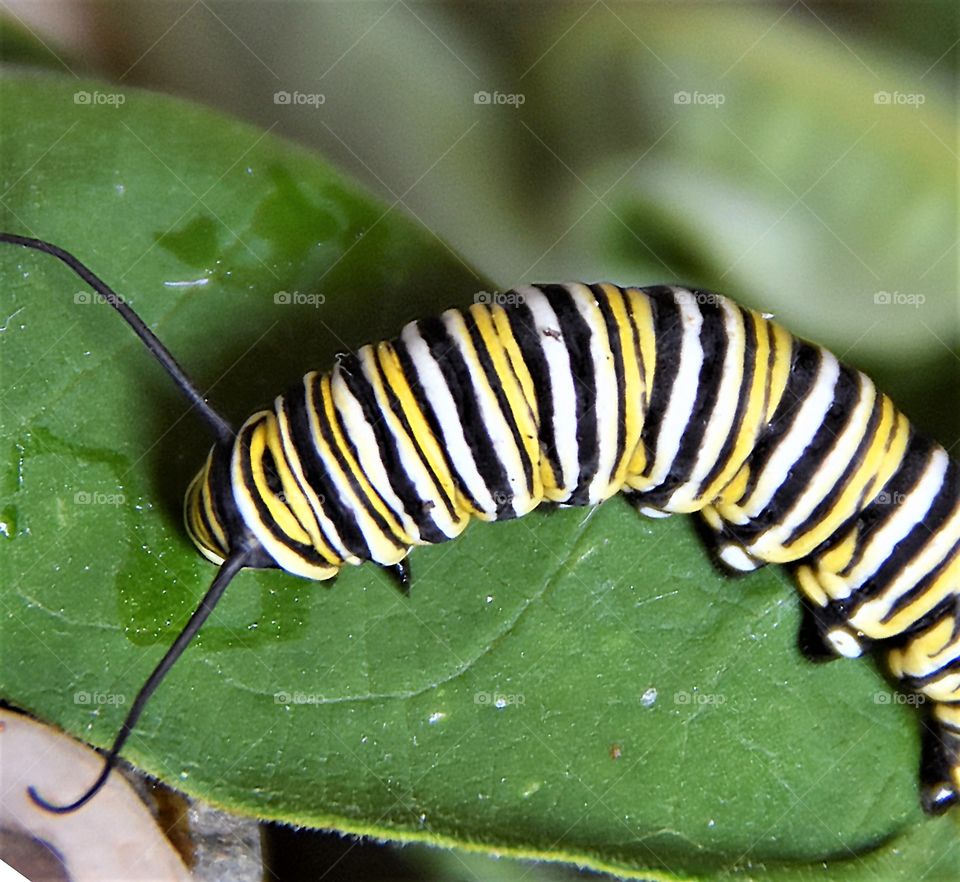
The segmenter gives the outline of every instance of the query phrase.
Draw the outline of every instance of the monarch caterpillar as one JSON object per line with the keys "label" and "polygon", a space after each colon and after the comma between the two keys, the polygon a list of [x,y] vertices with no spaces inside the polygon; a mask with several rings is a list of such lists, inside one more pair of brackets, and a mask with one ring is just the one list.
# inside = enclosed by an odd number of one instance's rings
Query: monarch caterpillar
{"label": "monarch caterpillar", "polygon": [[879,650],[901,687],[924,695],[931,709],[921,771],[923,809],[942,812],[960,799],[960,469],[941,446],[920,436],[867,377],[763,316],[709,291],[672,286],[621,288],[611,284],[534,285],[405,326],[399,337],[341,356],[328,374],[315,372],[235,431],[203,398],[164,346],[124,301],[72,254],[41,240],[0,232],[0,240],[55,255],[117,309],[209,425],[217,440],[185,497],[185,522],[193,542],[220,570],[191,618],[138,693],[94,783],[74,803],[54,806],[30,788],[33,801],[52,812],[67,813],[85,804],[103,786],[150,696],[203,624],[235,574],[245,567],[278,568],[314,580],[330,579],[345,565],[371,561],[389,570],[405,592],[411,583],[407,557],[411,547],[454,539],[473,517],[490,522],[522,516],[546,501],[568,506],[595,505],[619,492],[650,517],[699,511],[723,564],[736,571],[776,562],[792,567],[824,652],[844,657]]}

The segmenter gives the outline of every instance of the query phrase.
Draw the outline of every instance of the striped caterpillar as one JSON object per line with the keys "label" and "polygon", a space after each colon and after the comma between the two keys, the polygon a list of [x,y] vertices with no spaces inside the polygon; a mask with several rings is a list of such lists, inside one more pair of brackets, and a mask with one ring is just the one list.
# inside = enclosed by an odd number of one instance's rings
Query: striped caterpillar
{"label": "striped caterpillar", "polygon": [[243,567],[278,568],[312,580],[330,579],[346,564],[377,563],[408,590],[410,548],[454,539],[473,517],[487,522],[521,517],[545,501],[565,506],[597,505],[620,491],[645,515],[699,512],[724,566],[740,572],[773,562],[791,567],[825,653],[848,657],[879,651],[899,687],[923,695],[929,708],[921,772],[923,809],[943,812],[960,798],[960,468],[939,445],[922,437],[869,378],[763,316],[712,292],[673,286],[623,288],[608,284],[535,285],[406,325],[398,338],[340,356],[330,373],[313,373],[235,431],[201,396],[167,350],[121,298],[71,254],[40,240],[0,233],[0,240],[42,251],[61,259],[119,311],[207,422],[218,440],[186,493],[185,518],[189,534],[204,556],[222,567],[198,608],[137,695],[94,785],[69,805],[52,805],[30,788],[32,799],[52,812],[71,812],[84,804],[103,786],[146,702]]}

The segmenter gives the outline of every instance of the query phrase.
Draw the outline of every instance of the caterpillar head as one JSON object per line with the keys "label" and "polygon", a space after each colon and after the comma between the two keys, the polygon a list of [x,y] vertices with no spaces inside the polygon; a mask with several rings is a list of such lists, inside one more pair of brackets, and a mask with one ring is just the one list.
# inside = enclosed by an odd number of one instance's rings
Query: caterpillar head
{"label": "caterpillar head", "polygon": [[257,566],[277,568],[315,580],[329,579],[339,571],[339,561],[320,555],[315,537],[308,531],[315,522],[309,502],[294,475],[284,453],[276,417],[272,412],[262,411],[251,417],[243,426],[230,447],[217,446],[212,449],[203,467],[188,488],[185,501],[185,519],[188,532],[202,554],[218,565],[239,548],[259,547],[262,551]]}

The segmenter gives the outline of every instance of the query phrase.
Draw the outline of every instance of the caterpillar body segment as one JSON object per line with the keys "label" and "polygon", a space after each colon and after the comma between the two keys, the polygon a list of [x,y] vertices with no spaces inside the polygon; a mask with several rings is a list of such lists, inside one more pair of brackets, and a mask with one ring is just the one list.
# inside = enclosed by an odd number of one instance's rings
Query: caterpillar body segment
{"label": "caterpillar body segment", "polygon": [[410,586],[408,555],[412,547],[455,539],[472,519],[495,521],[521,517],[546,501],[566,506],[597,505],[620,491],[644,514],[698,513],[715,543],[717,555],[731,570],[745,571],[773,562],[791,567],[822,648],[837,656],[881,652],[892,678],[927,704],[922,803],[930,813],[947,809],[960,795],[960,468],[939,445],[920,436],[867,377],[761,315],[712,292],[671,286],[621,288],[611,284],[534,285],[406,325],[398,337],[340,357],[328,373],[311,372],[269,409],[255,413],[236,431],[207,403],[152,332],[108,286],[68,252],[40,240],[0,232],[0,241],[53,254],[104,296],[138,334],[214,432],[217,441],[184,498],[187,532],[204,555],[222,568],[201,604],[135,699],[98,779],[77,801],[57,806],[30,791],[35,802],[54,812],[74,811],[101,788],[149,697],[200,627],[235,574],[244,567],[277,567],[313,580],[332,579],[344,565],[372,561],[390,572],[404,591]]}

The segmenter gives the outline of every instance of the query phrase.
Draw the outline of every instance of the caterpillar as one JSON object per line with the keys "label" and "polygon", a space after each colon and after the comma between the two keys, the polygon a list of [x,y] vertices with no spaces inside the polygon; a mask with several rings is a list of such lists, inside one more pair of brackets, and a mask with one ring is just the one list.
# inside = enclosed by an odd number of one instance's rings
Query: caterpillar
{"label": "caterpillar", "polygon": [[205,400],[167,350],[119,295],[70,253],[41,240],[2,232],[0,241],[45,252],[64,262],[123,316],[212,430],[216,441],[185,495],[184,516],[190,539],[220,570],[189,621],[138,693],[93,785],[67,806],[51,804],[30,787],[31,799],[51,812],[70,812],[85,804],[104,785],[146,703],[242,568],[278,568],[307,579],[330,580],[344,566],[370,561],[388,570],[404,592],[410,587],[409,553],[412,547],[455,539],[473,518],[489,522],[521,517],[543,503],[592,507],[620,492],[646,516],[699,513],[720,562],[737,572],[776,562],[791,568],[822,652],[835,657],[880,653],[899,687],[922,695],[928,712],[921,768],[921,804],[928,813],[942,813],[960,799],[960,467],[940,445],[921,436],[870,379],[819,346],[795,337],[769,318],[710,291],[676,286],[624,287],[608,284],[536,284],[404,326],[398,338],[340,356],[330,372],[309,372],[298,385],[234,430]]}

